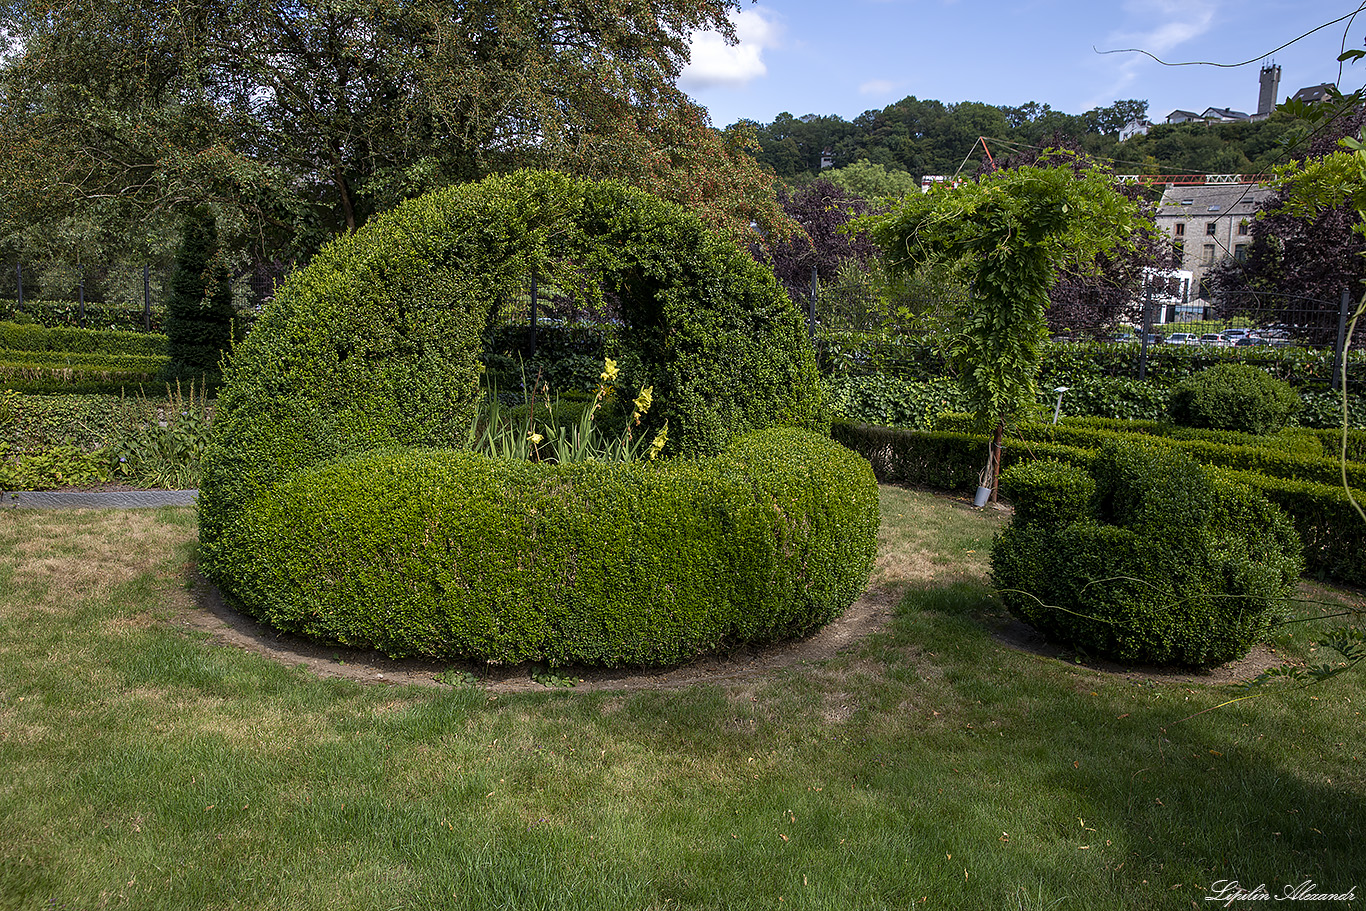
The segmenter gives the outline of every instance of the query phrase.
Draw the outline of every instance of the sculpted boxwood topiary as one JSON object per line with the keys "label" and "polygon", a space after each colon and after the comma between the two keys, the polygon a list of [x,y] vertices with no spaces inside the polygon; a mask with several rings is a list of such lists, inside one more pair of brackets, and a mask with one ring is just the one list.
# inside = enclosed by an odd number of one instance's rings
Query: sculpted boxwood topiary
{"label": "sculpted boxwood topiary", "polygon": [[[558,174],[523,172],[421,197],[335,242],[288,280],[231,359],[200,493],[202,566],[223,591],[249,611],[282,628],[399,654],[460,655],[503,661],[666,663],[718,646],[804,633],[844,610],[867,579],[877,524],[877,489],[867,463],[810,431],[825,427],[819,380],[800,315],[768,272],[680,209],[620,185],[579,182]],[[652,385],[656,404],[641,437],[668,423],[671,450],[693,459],[675,464],[549,466],[499,462],[464,452],[478,391],[478,339],[494,302],[520,289],[532,268],[563,286],[618,294],[625,389]]]}
{"label": "sculpted boxwood topiary", "polygon": [[1043,462],[1013,466],[1002,478],[1003,489],[1016,503],[1016,515],[998,537],[992,552],[992,576],[1009,610],[1053,640],[1092,655],[1126,662],[1210,666],[1241,657],[1287,614],[1288,602],[1302,568],[1299,542],[1288,519],[1265,499],[1242,486],[1212,475],[1182,453],[1130,443],[1110,443],[1097,455],[1089,476],[1063,463]]}

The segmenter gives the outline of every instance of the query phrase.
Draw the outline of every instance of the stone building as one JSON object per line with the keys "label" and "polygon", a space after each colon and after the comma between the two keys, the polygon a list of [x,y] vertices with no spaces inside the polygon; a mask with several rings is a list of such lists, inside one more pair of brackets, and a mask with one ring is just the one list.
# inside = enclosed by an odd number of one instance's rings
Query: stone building
{"label": "stone building", "polygon": [[1210,297],[1207,275],[1213,265],[1226,258],[1245,259],[1250,241],[1250,227],[1258,207],[1273,191],[1268,187],[1245,183],[1222,183],[1190,186],[1168,186],[1164,192],[1155,217],[1156,225],[1171,239],[1179,254],[1178,268],[1192,272],[1192,296],[1205,299]]}

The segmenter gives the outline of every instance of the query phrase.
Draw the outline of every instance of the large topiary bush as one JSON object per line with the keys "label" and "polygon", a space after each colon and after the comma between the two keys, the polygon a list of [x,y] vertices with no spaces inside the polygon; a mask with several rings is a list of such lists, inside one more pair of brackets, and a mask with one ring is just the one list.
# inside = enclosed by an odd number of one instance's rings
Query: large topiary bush
{"label": "large topiary bush", "polygon": [[278,628],[396,655],[459,656],[490,661],[662,665],[726,646],[775,640],[809,632],[843,612],[866,583],[877,527],[877,488],[866,462],[826,438],[793,429],[772,429],[745,436],[719,458],[650,463],[578,463],[552,467],[449,450],[382,451],[359,454],[297,473],[248,506],[237,593],[263,619]]}
{"label": "large topiary bush", "polygon": [[1169,412],[1172,422],[1180,426],[1234,431],[1260,435],[1277,433],[1300,411],[1302,404],[1298,395],[1290,385],[1253,366],[1244,364],[1221,364],[1202,371],[1181,381],[1173,390],[1169,404]]}
{"label": "large topiary bush", "polygon": [[[876,488],[866,464],[835,460],[839,449],[800,433],[739,439],[771,425],[823,428],[819,378],[800,316],[768,271],[678,208],[618,184],[581,182],[549,172],[520,172],[412,200],[324,249],[307,268],[291,276],[231,358],[200,493],[202,565],[211,579],[246,609],[281,626],[400,653],[465,654],[484,658],[664,662],[725,642],[749,641],[806,630],[848,606],[867,572],[876,524]],[[519,291],[533,268],[564,286],[618,295],[626,388],[653,385],[655,404],[642,437],[667,421],[672,451],[703,461],[664,468],[503,464],[463,453],[478,394],[478,339],[498,301]],[[810,468],[809,476],[771,464],[775,458]],[[847,483],[816,468],[839,465]],[[720,617],[680,631],[703,613]],[[767,515],[768,539],[758,533],[760,515]]]}
{"label": "large topiary bush", "polygon": [[1042,461],[1014,466],[1002,476],[1002,491],[1016,505],[1015,517],[996,539],[992,553],[993,579],[1010,611],[1052,640],[1093,655],[1125,662],[1209,667],[1243,656],[1285,614],[1302,566],[1299,542],[1287,517],[1258,494],[1214,476],[1182,453],[1127,443],[1111,443],[1099,453],[1089,473],[1059,462]]}

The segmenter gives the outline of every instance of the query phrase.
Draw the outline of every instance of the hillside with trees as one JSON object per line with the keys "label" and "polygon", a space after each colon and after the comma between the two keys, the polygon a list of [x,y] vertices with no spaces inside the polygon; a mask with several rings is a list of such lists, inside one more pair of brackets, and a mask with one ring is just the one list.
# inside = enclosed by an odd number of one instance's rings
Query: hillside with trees
{"label": "hillside with trees", "polygon": [[1032,102],[1017,107],[993,106],[977,102],[946,103],[908,97],[880,110],[869,110],[850,121],[831,115],[794,116],[782,112],[770,124],[747,123],[758,139],[757,159],[781,179],[794,185],[809,182],[821,174],[823,157],[828,156],[830,167],[841,170],[864,160],[893,172],[908,172],[917,181],[925,175],[955,175],[962,169],[974,174],[984,156],[978,140],[985,137],[991,155],[1057,145],[1060,140],[1098,160],[1111,161],[1117,173],[1268,173],[1273,165],[1284,162],[1284,142],[1295,123],[1279,113],[1262,122],[1157,124],[1147,133],[1119,142],[1119,134],[1128,123],[1147,115],[1147,101],[1125,100],[1076,115],[1053,110],[1049,105]]}

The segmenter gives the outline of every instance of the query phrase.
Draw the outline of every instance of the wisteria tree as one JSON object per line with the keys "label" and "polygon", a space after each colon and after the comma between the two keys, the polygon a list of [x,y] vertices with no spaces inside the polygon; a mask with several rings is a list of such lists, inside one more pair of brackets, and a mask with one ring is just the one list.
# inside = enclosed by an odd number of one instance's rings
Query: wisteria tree
{"label": "wisteria tree", "polygon": [[[1136,205],[1146,217],[1136,223],[1135,234],[1124,247],[1100,253],[1088,268],[1064,267],[1050,291],[1046,316],[1050,332],[1055,334],[1076,333],[1096,334],[1112,328],[1121,322],[1133,322],[1140,318],[1145,269],[1175,269],[1176,259],[1171,242],[1149,221],[1156,208],[1146,197],[1143,187],[1137,183],[1115,184],[1115,191]],[[1071,137],[1056,132],[1048,141],[1048,150],[1028,148],[985,162],[980,174],[1036,164],[1041,158],[1065,149],[1071,166],[1077,173],[1092,171],[1102,175],[1112,175],[1111,169],[1087,155]]]}
{"label": "wisteria tree", "polygon": [[1137,205],[1118,192],[1111,177],[1095,169],[1077,168],[1073,156],[1061,153],[1032,165],[1002,169],[959,185],[908,196],[891,212],[865,220],[892,267],[907,270],[935,263],[954,268],[973,292],[959,307],[949,350],[979,422],[994,434],[983,480],[995,491],[1005,426],[1029,410],[1036,399],[1036,379],[1047,334],[1046,312],[1050,291],[1065,268],[1082,269],[1102,256],[1131,245],[1144,220]]}

